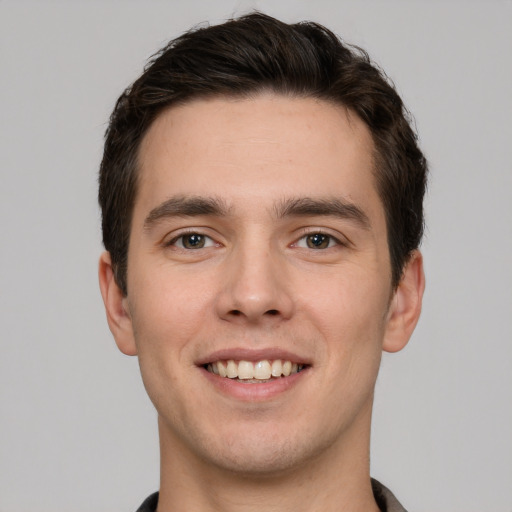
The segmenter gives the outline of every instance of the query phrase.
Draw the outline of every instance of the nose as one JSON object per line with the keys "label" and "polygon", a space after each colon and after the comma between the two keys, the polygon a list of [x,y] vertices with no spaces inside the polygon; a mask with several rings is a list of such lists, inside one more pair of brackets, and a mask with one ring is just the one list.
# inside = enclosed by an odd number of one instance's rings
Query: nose
{"label": "nose", "polygon": [[289,319],[293,313],[294,305],[290,288],[291,283],[287,278],[286,265],[283,256],[274,254],[267,248],[246,247],[234,252],[228,260],[219,278],[221,282],[220,292],[217,298],[216,306],[219,317],[225,320],[241,324],[247,323],[254,324],[274,324],[280,321]]}

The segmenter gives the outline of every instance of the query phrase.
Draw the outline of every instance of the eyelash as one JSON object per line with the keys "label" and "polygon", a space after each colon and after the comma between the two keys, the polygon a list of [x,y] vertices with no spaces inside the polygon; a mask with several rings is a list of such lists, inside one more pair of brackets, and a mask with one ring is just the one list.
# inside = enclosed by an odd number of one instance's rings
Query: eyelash
{"label": "eyelash", "polygon": [[[219,245],[213,238],[197,230],[191,230],[189,231],[182,232],[177,236],[173,237],[172,239],[167,242],[164,242],[164,247],[171,247],[173,246],[180,250],[184,250],[186,251],[193,250],[195,249],[184,247],[183,244],[183,239],[195,235],[209,241],[213,242],[206,247],[210,247],[215,245]],[[182,246],[180,247],[176,245],[179,240],[182,240],[181,244]],[[204,248],[205,247],[200,247],[197,249]]]}
{"label": "eyelash", "polygon": [[[321,229],[314,229],[312,230],[304,231],[298,239],[291,245],[295,247],[299,247],[298,243],[304,240],[307,245],[307,238],[312,236],[319,235],[325,237],[329,240],[327,247],[323,248],[301,247],[302,248],[309,249],[313,251],[323,250],[332,248],[336,246],[347,246],[348,244],[342,240],[341,240],[330,233],[325,231]],[[333,245],[330,244],[333,242]]]}
{"label": "eyelash", "polygon": [[[315,251],[328,249],[337,246],[347,246],[347,243],[329,233],[319,229],[318,230],[304,231],[298,239],[290,245],[293,247],[298,247]],[[188,231],[182,232],[177,236],[173,237],[170,241],[163,243],[164,247],[171,247],[173,246],[180,250],[191,251],[220,245],[211,237],[197,230],[192,230]],[[300,247],[299,243],[304,240],[306,245],[308,237],[316,236],[315,235],[328,238],[328,243],[327,247]],[[206,247],[204,246],[193,248],[183,246],[183,241],[186,237],[190,237],[194,235],[204,238],[202,239],[210,242]],[[181,240],[181,247],[176,243]]]}

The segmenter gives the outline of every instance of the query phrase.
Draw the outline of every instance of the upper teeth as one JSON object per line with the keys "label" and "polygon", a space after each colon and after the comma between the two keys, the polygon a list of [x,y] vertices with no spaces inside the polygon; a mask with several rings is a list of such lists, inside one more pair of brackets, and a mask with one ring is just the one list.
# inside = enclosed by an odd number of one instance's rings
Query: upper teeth
{"label": "upper teeth", "polygon": [[304,366],[287,360],[264,360],[253,362],[242,360],[238,361],[230,360],[225,361],[218,361],[207,365],[207,370],[222,377],[227,377],[233,379],[237,378],[244,380],[252,379],[265,380],[275,377],[288,376],[301,370]]}

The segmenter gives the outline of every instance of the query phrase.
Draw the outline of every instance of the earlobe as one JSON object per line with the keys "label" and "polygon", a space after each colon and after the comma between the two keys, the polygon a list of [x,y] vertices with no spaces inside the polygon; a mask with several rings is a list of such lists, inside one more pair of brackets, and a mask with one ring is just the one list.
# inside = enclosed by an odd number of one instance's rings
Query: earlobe
{"label": "earlobe", "polygon": [[134,338],[131,318],[126,298],[115,281],[110,254],[105,251],[101,256],[99,262],[99,280],[100,288],[105,307],[108,324],[118,347],[125,355],[137,355],[137,350]]}
{"label": "earlobe", "polygon": [[396,352],[402,350],[406,345],[419,319],[422,306],[422,301],[425,285],[425,281],[422,254],[418,251],[414,251],[405,267],[402,278],[394,294],[390,307],[388,315],[386,331],[383,344],[383,350],[389,352]]}

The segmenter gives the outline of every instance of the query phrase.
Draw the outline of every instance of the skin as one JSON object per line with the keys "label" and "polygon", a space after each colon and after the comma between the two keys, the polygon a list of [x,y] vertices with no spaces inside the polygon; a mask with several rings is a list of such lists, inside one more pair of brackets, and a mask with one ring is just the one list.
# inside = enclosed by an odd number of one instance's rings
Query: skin
{"label": "skin", "polygon": [[[374,184],[371,134],[361,120],[346,109],[318,100],[265,94],[249,99],[222,98],[193,101],[162,113],[145,136],[140,151],[140,184],[135,204],[128,257],[128,295],[124,297],[115,282],[108,252],[101,255],[99,276],[109,324],[121,352],[138,356],[145,387],[158,412],[161,447],[161,492],[158,510],[235,511],[261,510],[378,510],[371,491],[368,459],[373,392],[383,350],[394,352],[404,348],[419,318],[424,282],[421,253],[415,252],[409,260],[399,287],[393,291],[384,210]],[[202,366],[220,352],[257,360],[276,354],[276,349],[307,365],[304,371],[275,384],[242,384],[211,375]],[[161,205],[172,198],[174,207],[189,198],[214,200],[225,211],[172,216]],[[300,212],[283,206],[305,199],[325,206],[339,200],[361,216],[313,211],[307,206]],[[191,233],[203,235],[204,247],[187,248]],[[318,248],[310,243],[319,236],[325,243]]]}

